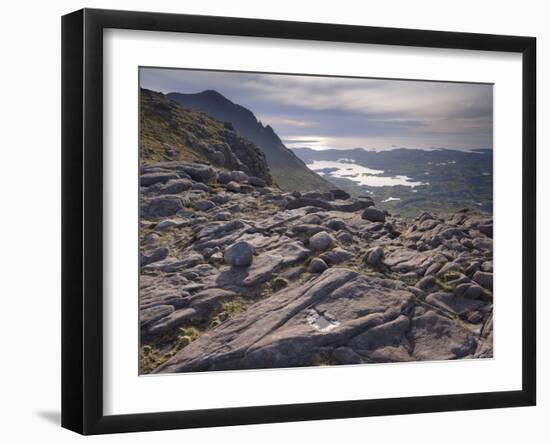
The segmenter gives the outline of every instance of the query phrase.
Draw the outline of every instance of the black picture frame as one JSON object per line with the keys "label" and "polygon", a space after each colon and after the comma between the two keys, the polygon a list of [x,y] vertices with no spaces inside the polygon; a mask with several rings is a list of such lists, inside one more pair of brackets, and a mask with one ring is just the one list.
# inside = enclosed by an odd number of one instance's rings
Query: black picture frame
{"label": "black picture frame", "polygon": [[[84,9],[63,16],[62,24],[62,426],[83,434],[95,434],[294,421],[525,406],[536,405],[536,75],[536,38],[526,37],[432,31],[188,15]],[[522,120],[523,194],[522,321],[522,389],[515,391],[477,393],[280,405],[106,416],[103,411],[103,300],[102,296],[103,240],[102,220],[103,154],[102,142],[103,132],[103,31],[108,28],[307,40],[509,52],[522,54],[523,76]]]}

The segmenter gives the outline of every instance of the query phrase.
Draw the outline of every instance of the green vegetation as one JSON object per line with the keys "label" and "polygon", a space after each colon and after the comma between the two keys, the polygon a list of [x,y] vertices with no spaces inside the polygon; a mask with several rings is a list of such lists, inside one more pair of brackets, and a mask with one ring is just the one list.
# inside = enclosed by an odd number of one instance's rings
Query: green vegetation
{"label": "green vegetation", "polygon": [[416,182],[420,182],[425,184],[414,187],[400,185],[392,186],[366,186],[345,178],[338,178],[328,175],[323,176],[353,196],[371,195],[376,202],[376,206],[387,210],[391,213],[409,217],[417,216],[420,211],[443,213],[449,213],[465,207],[478,209],[488,213],[492,213],[493,195],[493,155],[491,150],[482,150],[475,152],[467,152],[452,150],[438,150],[428,151],[413,149],[398,149],[378,152],[361,149],[316,151],[308,148],[300,148],[293,151],[307,163],[316,160],[336,161],[345,158],[353,160],[356,164],[370,168],[384,171],[379,177],[405,176]]}
{"label": "green vegetation", "polygon": [[313,366],[330,366],[337,365],[338,363],[332,356],[329,352],[321,352],[321,353],[315,356],[312,360],[310,365]]}

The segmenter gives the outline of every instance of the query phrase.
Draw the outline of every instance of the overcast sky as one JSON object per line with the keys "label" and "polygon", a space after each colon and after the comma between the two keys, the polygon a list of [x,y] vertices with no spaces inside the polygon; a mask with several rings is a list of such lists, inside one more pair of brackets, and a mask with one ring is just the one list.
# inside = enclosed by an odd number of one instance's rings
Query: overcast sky
{"label": "overcast sky", "polygon": [[493,98],[491,85],[454,83],[302,76],[143,68],[140,77],[142,87],[162,92],[196,93],[208,89],[215,89],[232,101],[250,109],[262,123],[271,125],[288,147],[309,147],[317,149],[362,147],[368,149],[407,148],[492,149]]}

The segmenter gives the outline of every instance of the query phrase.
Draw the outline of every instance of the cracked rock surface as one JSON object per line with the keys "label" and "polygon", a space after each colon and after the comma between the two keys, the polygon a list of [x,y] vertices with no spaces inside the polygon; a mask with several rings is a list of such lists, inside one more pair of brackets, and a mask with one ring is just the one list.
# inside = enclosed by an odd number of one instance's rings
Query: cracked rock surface
{"label": "cracked rock surface", "polygon": [[317,193],[285,193],[265,180],[237,170],[228,170],[199,163],[167,161],[142,166],[140,180],[140,373],[157,373],[416,361],[492,357],[493,264],[492,259],[492,216],[468,209],[449,215],[423,213],[412,219],[380,211],[368,197],[356,199],[340,191]]}

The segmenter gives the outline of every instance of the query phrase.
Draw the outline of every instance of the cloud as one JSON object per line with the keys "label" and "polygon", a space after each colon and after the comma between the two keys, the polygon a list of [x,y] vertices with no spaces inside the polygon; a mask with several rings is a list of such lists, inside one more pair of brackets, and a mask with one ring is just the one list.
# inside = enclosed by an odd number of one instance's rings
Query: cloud
{"label": "cloud", "polygon": [[163,92],[177,91],[187,93],[199,92],[205,89],[215,89],[231,100],[252,110],[264,124],[271,124],[282,138],[300,137],[338,141],[338,145],[345,143],[380,143],[384,139],[391,145],[399,143],[405,146],[422,145],[433,143],[442,147],[461,146],[465,149],[492,148],[493,102],[492,85],[442,82],[325,77],[164,69],[142,69],[140,73],[142,86]]}

